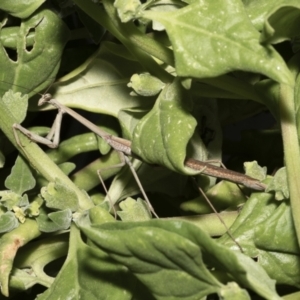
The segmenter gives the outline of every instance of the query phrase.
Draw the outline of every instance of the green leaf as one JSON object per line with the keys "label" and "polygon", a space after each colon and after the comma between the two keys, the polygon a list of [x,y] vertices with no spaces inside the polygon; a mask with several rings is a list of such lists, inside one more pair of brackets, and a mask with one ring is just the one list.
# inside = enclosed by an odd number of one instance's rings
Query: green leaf
{"label": "green leaf", "polygon": [[119,205],[122,210],[117,212],[118,216],[120,217],[122,221],[143,221],[150,220],[151,218],[151,214],[148,207],[146,202],[139,198],[138,197],[137,201],[131,198],[127,198],[126,200],[122,201]]}
{"label": "green leaf", "polygon": [[[1,80],[0,85],[0,89],[1,95],[11,87],[15,91],[29,92],[33,90],[38,91],[49,85],[49,78],[53,79],[58,70],[63,49],[69,37],[69,31],[64,23],[52,10],[46,9],[39,9],[36,13],[22,21],[17,35],[12,37],[16,40],[16,53],[17,56],[15,60],[10,59],[4,47],[0,47],[0,63],[1,67],[0,76]],[[29,33],[34,33],[34,44],[31,46],[26,44],[26,38]]]}
{"label": "green leaf", "polygon": [[257,179],[260,181],[264,180],[266,177],[267,172],[267,168],[265,167],[260,167],[257,162],[258,161],[253,161],[251,162],[245,162],[244,164],[245,174],[249,176]]}
{"label": "green leaf", "polygon": [[[154,1],[151,3],[150,10],[153,11],[161,11],[168,12],[176,10],[187,5],[183,1],[169,0],[167,1]],[[162,31],[166,29],[164,27],[160,22],[154,21],[153,20],[152,25],[153,30],[158,31]],[[147,3],[144,5],[147,6]]]}
{"label": "green leaf", "polygon": [[286,253],[268,251],[261,255],[257,258],[259,263],[272,278],[275,279],[278,285],[286,285],[293,286],[299,289],[300,287],[299,276],[300,278],[300,264],[299,255],[297,255]]}
{"label": "green leaf", "polygon": [[91,245],[84,244],[80,236],[80,232],[75,226],[71,229],[70,244],[67,258],[62,268],[49,289],[42,294],[38,296],[37,300],[76,299],[84,299],[95,300],[108,298],[126,300],[132,299],[131,291],[136,287],[136,281],[127,270],[110,259],[107,254]]}
{"label": "green leaf", "polygon": [[36,182],[34,177],[33,177],[30,169],[28,165],[25,161],[23,157],[19,156],[18,156],[16,160],[15,164],[12,169],[11,174],[6,178],[5,182],[5,186],[9,189],[18,194],[21,195],[26,191],[30,190],[35,187]]}
{"label": "green leaf", "polygon": [[6,104],[10,112],[14,117],[18,123],[22,123],[26,116],[28,104],[28,97],[27,95],[21,96],[21,93],[15,93],[11,90],[10,90],[4,94],[1,101]]}
{"label": "green leaf", "polygon": [[289,197],[289,190],[288,186],[286,168],[284,167],[278,170],[267,187],[266,192],[270,192],[275,191],[275,199],[278,200],[288,199]]}
{"label": "green leaf", "polygon": [[19,226],[19,223],[14,213],[10,212],[3,213],[5,214],[0,215],[0,233],[3,233],[8,232],[14,229]]}
{"label": "green leaf", "polygon": [[[36,221],[38,225],[39,230],[42,232],[48,233],[55,232],[62,230],[66,230],[65,225],[63,222],[57,222],[59,223],[54,222],[49,218],[47,214],[43,212],[44,213],[40,213],[38,217],[37,216]],[[63,210],[63,214],[65,213]]]}
{"label": "green leaf", "polygon": [[111,222],[115,221],[114,217],[106,210],[100,206],[95,206],[89,210],[89,219],[92,225],[93,224],[101,224],[105,222]]}
{"label": "green leaf", "polygon": [[164,87],[165,85],[162,81],[155,77],[150,75],[149,73],[143,73],[141,74],[134,74],[130,79],[130,81],[127,86],[132,88],[137,94],[148,97],[150,96],[154,96],[160,92]]}
{"label": "green leaf", "polygon": [[[49,91],[53,96],[57,100],[64,105],[75,108],[79,108],[96,113],[101,113],[111,115],[116,117],[121,109],[139,106],[144,103],[144,97],[133,97],[129,95],[130,91],[127,85],[132,74],[143,71],[140,66],[136,61],[126,59],[121,56],[111,52],[104,42],[98,53],[97,53],[71,74],[68,78],[68,84],[61,80],[53,85]],[[119,46],[119,54],[127,50],[124,46]],[[31,109],[37,109],[36,105]],[[145,105],[149,106],[149,101]]]}
{"label": "green leaf", "polygon": [[72,220],[72,212],[70,209],[66,209],[57,212],[49,213],[48,216],[50,220],[54,222],[57,226],[59,226],[61,230],[65,230],[69,228]]}
{"label": "green leaf", "polygon": [[262,268],[248,257],[240,253],[231,251],[213,240],[199,228],[186,222],[157,220],[145,222],[117,222],[94,226],[82,226],[81,228],[84,232],[99,248],[108,253],[113,259],[127,267],[140,280],[148,287],[156,299],[198,299],[212,293],[219,293],[224,286],[210,273],[206,266],[208,265],[217,270],[229,273],[240,285],[250,288],[263,297],[275,299],[280,299],[277,295],[275,289],[275,282],[268,277]]}
{"label": "green leaf", "polygon": [[[240,214],[230,229],[231,232],[246,254],[256,259],[258,264],[264,268],[271,278],[275,279],[278,284],[286,284],[300,287],[300,277],[299,268],[300,264],[299,253],[299,246],[298,246],[290,208],[285,202],[279,202],[273,199],[273,195],[265,193],[253,193],[244,206]],[[233,248],[237,247],[225,234],[219,241],[228,247]]]}
{"label": "green leaf", "polygon": [[132,133],[138,122],[148,113],[150,108],[148,109],[130,108],[128,109],[123,109],[119,111],[118,118],[119,122],[122,129],[123,137],[128,138],[126,139],[132,140]]}
{"label": "green leaf", "polygon": [[264,74],[274,80],[282,83],[293,84],[293,79],[285,63],[279,54],[270,46],[263,47],[259,42],[260,35],[253,26],[245,12],[241,1],[237,0],[232,0],[200,1],[198,0],[187,6],[174,12],[154,12],[148,11],[141,14],[143,17],[161,22],[165,27],[172,44],[174,51],[176,66],[176,71],[179,76],[200,78],[215,77],[236,70],[240,70]]}
{"label": "green leaf", "polygon": [[[230,229],[231,232],[243,249],[244,252],[251,257],[257,257],[259,252],[254,243],[253,236],[254,238],[255,230],[256,226],[265,220],[271,217],[277,207],[277,202],[273,200],[273,195],[268,193],[252,193],[250,198],[248,199],[238,217]],[[226,246],[236,250],[236,246],[230,238],[226,234],[219,239],[219,242]]]}
{"label": "green leaf", "polygon": [[282,3],[273,8],[272,11],[269,12],[265,22],[261,37],[261,42],[264,43],[274,44],[282,42],[286,40],[290,40],[295,37],[299,35],[300,17],[300,6],[299,1],[295,0],[293,1],[289,0],[288,2]]}
{"label": "green leaf", "polygon": [[271,11],[282,5],[287,5],[295,3],[295,0],[270,0],[266,1],[256,0],[244,0],[242,1],[245,7],[247,13],[252,23],[258,31],[262,31],[264,25],[268,15],[270,11]]}
{"label": "green leaf", "polygon": [[69,209],[72,211],[76,211],[78,208],[78,201],[76,193],[71,189],[70,189],[66,186],[60,183],[59,179],[58,178],[54,184],[54,182],[50,182],[47,186],[48,187],[43,187],[41,190],[41,194],[44,199],[46,202],[46,206],[50,208],[55,209],[62,210]]}
{"label": "green leaf", "polygon": [[289,206],[286,202],[282,202],[270,217],[259,223],[255,229],[255,235],[254,240],[255,244],[258,248],[266,250],[275,252],[288,253],[298,255],[299,253],[299,246],[295,238],[295,230],[292,218],[290,204]]}
{"label": "green leaf", "polygon": [[41,206],[42,206],[44,202],[42,198],[41,197],[37,197],[34,201],[32,201],[28,207],[26,207],[25,211],[27,215],[31,217],[35,217],[39,215]]}
{"label": "green leaf", "polygon": [[13,192],[9,190],[10,191],[2,191],[0,195],[1,197],[1,204],[9,210],[12,210],[13,207],[16,206],[20,205],[22,197],[20,194],[16,193]]}
{"label": "green leaf", "polygon": [[138,0],[116,0],[114,3],[114,5],[117,9],[118,14],[122,22],[126,23],[134,18],[138,9],[141,5],[140,1]]}
{"label": "green leaf", "polygon": [[250,296],[249,295],[246,290],[242,289],[234,282],[229,282],[222,290],[220,294],[221,294],[222,299],[235,300],[251,300]]}
{"label": "green leaf", "polygon": [[[202,261],[198,246],[187,240],[181,238],[175,234],[166,234],[165,230],[157,228],[154,229],[149,226],[141,226],[146,223],[138,223],[140,228],[132,228],[132,223],[122,223],[130,226],[118,226],[114,229],[120,228],[120,241],[112,247],[113,241],[117,239],[116,231],[111,228],[102,229],[93,227],[83,229],[84,233],[98,245],[101,249],[106,251],[118,262],[125,265],[132,272],[148,287],[156,299],[168,299],[171,295],[175,298],[184,299],[199,299],[204,296],[211,293],[217,292],[222,286],[206,268]],[[127,257],[127,264],[121,257]],[[101,238],[98,234],[102,231]],[[108,241],[103,243],[103,238]],[[168,278],[168,280],[163,280],[163,278]]]}
{"label": "green leaf", "polygon": [[133,135],[132,147],[132,151],[139,156],[145,161],[149,163],[162,165],[170,169],[188,174],[195,174],[196,172],[184,167],[184,162],[186,155],[187,145],[194,133],[195,128],[197,124],[196,121],[189,111],[190,100],[184,97],[180,82],[176,81],[172,84],[166,86],[159,96],[152,110],[142,118],[135,128]]}
{"label": "green leaf", "polygon": [[25,214],[23,209],[19,207],[13,207],[13,211],[14,211],[16,217],[20,223],[24,223],[26,221]]}
{"label": "green leaf", "polygon": [[[206,196],[217,211],[221,211],[238,207],[240,205],[245,202],[245,197],[240,188],[236,184],[223,180],[204,192]],[[199,196],[191,200],[184,202],[179,207],[184,211],[192,212],[198,214],[204,214],[213,212],[211,206],[207,203],[207,199],[201,194]]]}
{"label": "green leaf", "polygon": [[20,18],[27,18],[40,6],[46,1],[44,0],[30,0],[25,2],[21,1],[2,1],[0,5],[0,9],[15,17]]}

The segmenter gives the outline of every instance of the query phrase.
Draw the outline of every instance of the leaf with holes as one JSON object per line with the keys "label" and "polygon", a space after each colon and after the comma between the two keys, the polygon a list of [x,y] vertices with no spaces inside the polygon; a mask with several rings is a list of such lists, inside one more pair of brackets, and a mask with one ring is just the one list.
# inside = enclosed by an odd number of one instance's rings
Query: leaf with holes
{"label": "leaf with holes", "polygon": [[[63,22],[52,10],[46,9],[40,9],[29,18],[22,21],[20,27],[15,28],[13,35],[10,29],[2,28],[1,32],[0,49],[0,63],[1,67],[0,76],[1,80],[0,85],[0,93],[2,94],[11,87],[15,91],[20,91],[28,93],[33,90],[37,91],[45,88],[50,83],[49,79],[53,79],[58,70],[63,49],[69,37],[69,32],[66,26]],[[15,52],[15,56],[10,57],[6,51],[5,40],[9,38],[14,38],[15,44],[14,48]]]}

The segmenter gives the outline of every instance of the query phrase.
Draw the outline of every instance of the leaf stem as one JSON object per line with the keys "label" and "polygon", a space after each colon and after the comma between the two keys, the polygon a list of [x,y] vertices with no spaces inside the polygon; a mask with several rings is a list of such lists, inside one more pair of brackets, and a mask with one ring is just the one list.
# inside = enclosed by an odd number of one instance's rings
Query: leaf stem
{"label": "leaf stem", "polygon": [[298,243],[300,243],[300,186],[299,181],[300,159],[300,155],[296,122],[295,114],[294,97],[294,91],[293,87],[285,84],[280,84],[280,95],[279,108],[281,120],[281,127],[284,147],[285,157],[285,162],[287,170],[287,174],[288,182],[290,193],[290,198],[293,218],[298,240]]}

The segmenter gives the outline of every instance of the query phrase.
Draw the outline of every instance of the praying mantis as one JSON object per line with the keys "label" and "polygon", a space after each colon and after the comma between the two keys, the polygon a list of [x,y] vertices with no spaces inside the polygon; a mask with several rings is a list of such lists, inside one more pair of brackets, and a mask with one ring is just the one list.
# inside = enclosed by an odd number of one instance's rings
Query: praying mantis
{"label": "praying mantis", "polygon": [[[41,106],[47,103],[58,109],[58,113],[51,129],[49,133],[45,138],[32,133],[19,124],[14,124],[14,128],[19,130],[31,139],[35,141],[46,145],[51,148],[55,148],[58,147],[60,136],[60,131],[63,113],[67,113],[83,125],[102,138],[114,149],[120,153],[124,157],[122,165],[129,162],[128,160],[128,156],[138,157],[131,151],[131,141],[112,135],[101,129],[93,123],[88,120],[72,109],[67,107],[56,100],[52,98],[51,94],[47,93],[42,96],[38,102],[38,106]],[[262,191],[266,189],[266,185],[258,180],[249,176],[227,169],[215,166],[208,162],[203,162],[192,158],[188,158],[184,161],[186,166],[192,169],[201,171],[202,174],[226,180],[234,183],[243,185],[254,190]]]}
{"label": "praying mantis", "polygon": [[[60,130],[62,118],[65,113],[70,115],[108,143],[113,149],[120,153],[121,159],[121,163],[115,167],[120,167],[127,163],[130,168],[143,196],[147,203],[149,210],[154,216],[158,218],[158,216],[155,212],[143,188],[131,163],[128,156],[136,156],[131,150],[131,141],[110,134],[97,126],[70,108],[65,106],[53,98],[50,93],[42,95],[37,105],[41,106],[45,104],[49,104],[55,107],[58,111],[57,115],[49,133],[46,137],[42,137],[31,132],[26,129],[19,124],[14,123],[13,127],[16,141],[20,144],[17,132],[17,130],[21,132],[33,141],[44,144],[52,148],[58,147],[60,138]],[[264,184],[255,179],[240,173],[218,167],[206,162],[199,161],[188,157],[185,161],[185,165],[190,168],[201,171],[203,174],[216,177],[230,181],[238,184],[242,184],[254,190],[264,190],[265,186]],[[107,192],[99,170],[98,172],[99,178],[106,192]]]}
{"label": "praying mantis", "polygon": [[[60,133],[61,125],[63,114],[67,113],[97,135],[104,139],[112,148],[119,152],[122,162],[112,167],[121,167],[127,164],[131,170],[134,177],[139,187],[151,213],[157,218],[159,217],[154,210],[144,190],[132,165],[128,157],[132,155],[131,150],[131,142],[125,139],[114,136],[101,129],[93,123],[88,120],[73,110],[63,105],[56,100],[52,98],[52,94],[47,93],[42,96],[38,102],[38,106],[44,105],[45,103],[49,103],[58,109],[58,113],[54,121],[50,131],[46,137],[40,136],[31,132],[17,123],[13,124],[13,127],[16,141],[20,144],[20,142],[16,130],[18,130],[32,140],[39,143],[44,144],[51,148],[57,148],[59,144],[60,138]],[[101,182],[107,194],[108,193],[103,180],[100,174],[100,170],[98,170],[98,175]]]}
{"label": "praying mantis", "polygon": [[[56,117],[49,133],[46,137],[42,137],[31,132],[26,129],[19,124],[13,124],[14,129],[20,131],[34,141],[44,144],[51,148],[55,148],[58,147],[60,136],[60,131],[63,114],[67,113],[94,133],[102,138],[114,149],[120,153],[122,161],[117,167],[122,167],[126,162],[132,170],[137,183],[141,190],[143,195],[148,203],[150,210],[155,214],[153,209],[146,195],[128,158],[128,156],[136,156],[131,150],[131,141],[112,135],[101,129],[93,123],[88,120],[72,109],[65,106],[54,99],[53,99],[51,94],[47,93],[42,96],[38,102],[38,106],[41,106],[47,103],[58,109],[58,113]],[[199,170],[202,174],[227,180],[235,183],[240,184],[255,190],[265,190],[265,185],[259,181],[249,176],[233,171],[215,166],[207,162],[204,162],[190,158],[185,161],[186,166],[195,170]],[[17,134],[15,136],[17,141],[18,139]]]}

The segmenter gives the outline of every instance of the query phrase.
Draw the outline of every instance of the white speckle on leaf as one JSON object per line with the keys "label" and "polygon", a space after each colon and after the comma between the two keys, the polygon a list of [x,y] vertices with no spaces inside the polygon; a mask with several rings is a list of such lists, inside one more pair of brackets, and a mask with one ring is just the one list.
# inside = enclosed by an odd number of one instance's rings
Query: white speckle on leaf
{"label": "white speckle on leaf", "polygon": [[184,52],[184,51],[183,47],[180,46],[176,48],[176,51],[179,52]]}
{"label": "white speckle on leaf", "polygon": [[200,68],[200,65],[198,63],[194,62],[192,65],[193,68],[196,69]]}

